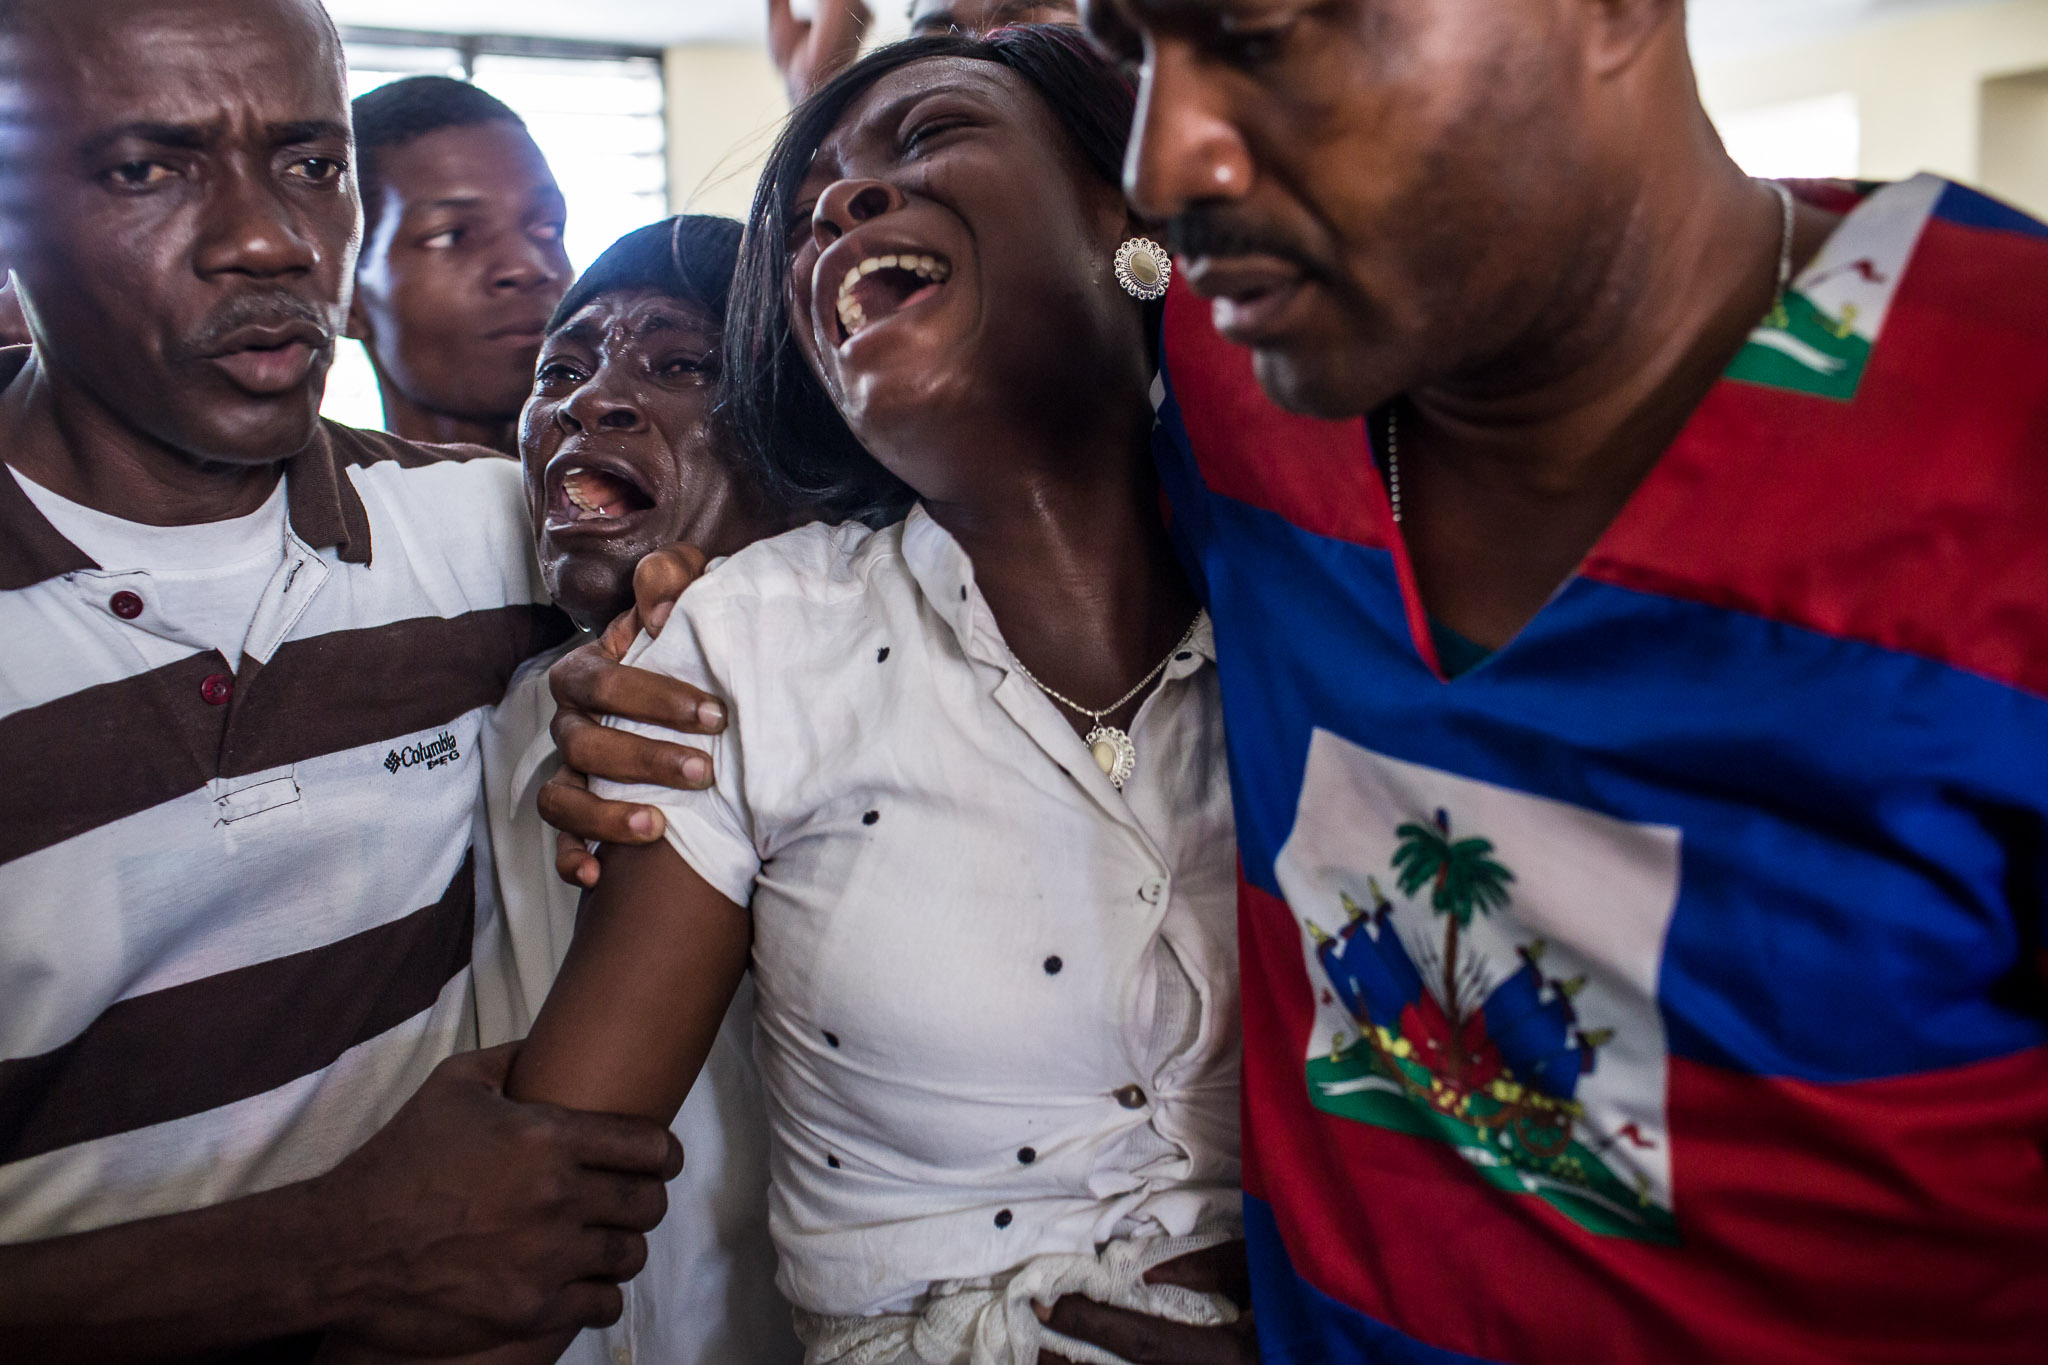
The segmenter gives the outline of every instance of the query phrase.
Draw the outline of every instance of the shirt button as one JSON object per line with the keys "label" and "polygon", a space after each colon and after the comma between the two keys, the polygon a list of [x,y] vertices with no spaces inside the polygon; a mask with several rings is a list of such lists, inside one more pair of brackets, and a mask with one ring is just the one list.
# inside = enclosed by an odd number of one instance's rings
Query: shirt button
{"label": "shirt button", "polygon": [[216,706],[226,705],[233,695],[234,683],[230,674],[216,673],[206,677],[200,684],[200,694],[207,703]]}
{"label": "shirt button", "polygon": [[630,1365],[632,1358],[631,1350],[626,1346],[622,1344],[614,1347],[611,1357],[615,1365]]}
{"label": "shirt button", "polygon": [[1119,1104],[1126,1109],[1135,1110],[1143,1108],[1148,1102],[1146,1094],[1140,1086],[1132,1084],[1116,1090],[1113,1094]]}
{"label": "shirt button", "polygon": [[145,610],[143,600],[135,592],[123,590],[113,594],[109,602],[110,609],[118,617],[125,620],[134,620]]}
{"label": "shirt button", "polygon": [[1138,894],[1140,899],[1149,905],[1157,905],[1165,897],[1167,886],[1166,879],[1155,877],[1145,881],[1140,888]]}

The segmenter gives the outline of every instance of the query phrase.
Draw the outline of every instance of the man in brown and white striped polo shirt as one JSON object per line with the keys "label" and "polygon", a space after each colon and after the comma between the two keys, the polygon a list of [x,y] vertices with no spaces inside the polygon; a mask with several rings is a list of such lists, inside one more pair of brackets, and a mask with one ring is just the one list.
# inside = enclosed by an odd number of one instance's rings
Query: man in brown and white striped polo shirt
{"label": "man in brown and white striped polo shirt", "polygon": [[339,40],[315,0],[0,0],[0,254],[13,265],[35,342],[0,359],[0,746],[9,780],[0,796],[0,1360],[289,1359],[331,1329],[393,1348],[440,1354],[613,1318],[681,1156],[659,1124],[512,1105],[498,1092],[508,1053],[449,1057],[475,1040],[469,961],[475,923],[492,912],[477,820],[479,723],[517,665],[564,634],[531,564],[517,464],[449,455],[319,422],[316,413],[359,234]]}

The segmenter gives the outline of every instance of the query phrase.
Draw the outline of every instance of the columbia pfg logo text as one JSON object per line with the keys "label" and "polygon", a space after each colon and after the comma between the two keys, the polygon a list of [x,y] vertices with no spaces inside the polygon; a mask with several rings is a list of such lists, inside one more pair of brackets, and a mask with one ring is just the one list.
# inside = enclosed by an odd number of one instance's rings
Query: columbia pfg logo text
{"label": "columbia pfg logo text", "polygon": [[384,764],[388,772],[395,774],[402,768],[421,766],[432,769],[457,760],[461,757],[456,739],[450,732],[444,731],[433,740],[395,748],[386,757]]}

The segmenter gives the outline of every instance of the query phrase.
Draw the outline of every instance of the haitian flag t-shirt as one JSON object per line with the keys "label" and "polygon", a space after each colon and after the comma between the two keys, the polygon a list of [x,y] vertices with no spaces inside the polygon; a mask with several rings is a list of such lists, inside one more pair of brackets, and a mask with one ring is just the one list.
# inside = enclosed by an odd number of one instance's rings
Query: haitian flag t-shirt
{"label": "haitian flag t-shirt", "polygon": [[2048,558],[2048,228],[1959,185],[1926,176],[1886,187],[1801,184],[1800,194],[1848,215],[1568,583],[1508,646],[1447,681],[1361,423],[1315,423],[1274,409],[1191,296],[1168,299],[1158,446],[1176,530],[1215,616],[1241,843],[1247,1213],[1261,1344],[1269,1362],[1504,1362],[1513,1365],[2035,1361],[2048,1352]]}

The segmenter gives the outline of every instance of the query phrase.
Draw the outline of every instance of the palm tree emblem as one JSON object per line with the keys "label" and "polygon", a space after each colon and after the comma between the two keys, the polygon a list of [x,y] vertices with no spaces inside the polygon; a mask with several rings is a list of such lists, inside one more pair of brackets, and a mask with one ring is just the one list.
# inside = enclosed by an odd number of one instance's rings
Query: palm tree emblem
{"label": "palm tree emblem", "polygon": [[1429,885],[1432,912],[1446,917],[1443,975],[1445,1013],[1456,1027],[1464,1017],[1457,996],[1457,956],[1461,929],[1469,925],[1475,913],[1487,915],[1509,903],[1508,885],[1515,875],[1493,857],[1494,844],[1480,837],[1452,838],[1448,813],[1438,808],[1432,825],[1410,822],[1397,827],[1399,843],[1391,861],[1402,894],[1412,897]]}

